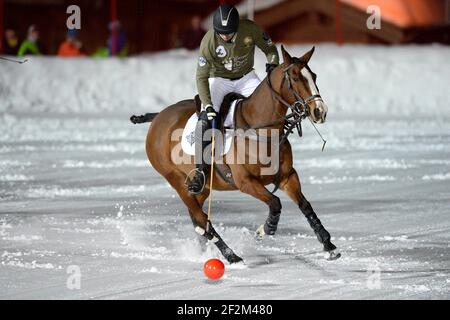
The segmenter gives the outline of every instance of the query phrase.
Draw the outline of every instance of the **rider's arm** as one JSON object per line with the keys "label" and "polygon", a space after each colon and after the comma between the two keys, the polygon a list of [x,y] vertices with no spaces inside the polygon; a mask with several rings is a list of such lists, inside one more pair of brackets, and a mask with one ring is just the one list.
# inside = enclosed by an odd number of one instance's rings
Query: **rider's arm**
{"label": "rider's arm", "polygon": [[197,88],[202,105],[202,109],[205,110],[208,105],[212,106],[211,94],[210,93],[209,82],[210,72],[212,64],[212,56],[210,53],[208,32],[203,39],[200,46],[199,56],[197,64],[196,80]]}
{"label": "rider's arm", "polygon": [[268,64],[274,64],[278,65],[279,63],[279,57],[277,49],[275,45],[270,38],[268,34],[263,31],[255,22],[253,25],[253,36],[255,40],[255,44],[265,53],[267,60]]}

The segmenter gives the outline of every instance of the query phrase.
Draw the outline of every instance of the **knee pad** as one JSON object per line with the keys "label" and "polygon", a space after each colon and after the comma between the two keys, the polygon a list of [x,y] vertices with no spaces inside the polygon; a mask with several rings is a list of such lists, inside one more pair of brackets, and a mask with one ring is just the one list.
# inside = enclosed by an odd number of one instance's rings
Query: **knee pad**
{"label": "knee pad", "polygon": [[210,124],[206,116],[206,120],[202,119],[199,116],[199,120],[197,123],[195,130],[195,139],[196,143],[202,143],[204,134],[210,128]]}

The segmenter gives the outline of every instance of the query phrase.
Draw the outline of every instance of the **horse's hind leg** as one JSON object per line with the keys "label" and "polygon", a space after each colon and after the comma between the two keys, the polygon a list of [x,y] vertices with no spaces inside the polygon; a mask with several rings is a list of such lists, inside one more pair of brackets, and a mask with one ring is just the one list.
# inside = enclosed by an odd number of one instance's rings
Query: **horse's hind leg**
{"label": "horse's hind leg", "polygon": [[317,237],[320,243],[322,243],[325,251],[329,253],[327,258],[331,260],[336,259],[340,257],[340,253],[337,253],[336,246],[331,242],[329,233],[324,227],[314,211],[311,205],[304,196],[301,191],[301,187],[298,175],[294,168],[291,172],[281,183],[280,187],[299,207],[302,212],[307,219],[310,225]]}
{"label": "horse's hind leg", "polygon": [[233,252],[214,229],[210,222],[208,226],[207,215],[202,211],[202,206],[197,198],[189,194],[184,184],[185,176],[182,172],[174,171],[164,176],[177,192],[188,208],[196,232],[214,243],[221,252],[223,256],[227,259],[229,263],[237,263],[243,260]]}

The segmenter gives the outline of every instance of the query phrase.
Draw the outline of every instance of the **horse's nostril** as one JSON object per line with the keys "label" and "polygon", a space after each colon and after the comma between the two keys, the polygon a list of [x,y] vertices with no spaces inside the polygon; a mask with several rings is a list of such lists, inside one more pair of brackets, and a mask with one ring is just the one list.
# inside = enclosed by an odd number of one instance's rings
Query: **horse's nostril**
{"label": "horse's nostril", "polygon": [[318,109],[320,108],[316,108],[314,111],[314,114],[317,119],[321,117],[321,110]]}

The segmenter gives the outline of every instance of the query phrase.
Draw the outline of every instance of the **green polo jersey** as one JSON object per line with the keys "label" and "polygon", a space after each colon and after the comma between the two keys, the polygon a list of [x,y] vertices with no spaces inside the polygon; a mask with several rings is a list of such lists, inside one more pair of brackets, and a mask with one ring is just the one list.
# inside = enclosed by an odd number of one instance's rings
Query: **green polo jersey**
{"label": "green polo jersey", "polygon": [[275,64],[279,64],[279,58],[277,48],[272,42],[269,36],[256,24],[252,21],[247,19],[240,20],[238,29],[231,41],[226,42],[213,30],[209,30],[204,37],[201,42],[197,69],[196,80],[198,92],[203,105],[212,104],[209,86],[208,78],[219,77],[231,79],[241,77],[251,71],[254,65],[254,59],[255,45],[265,53],[268,63]]}

